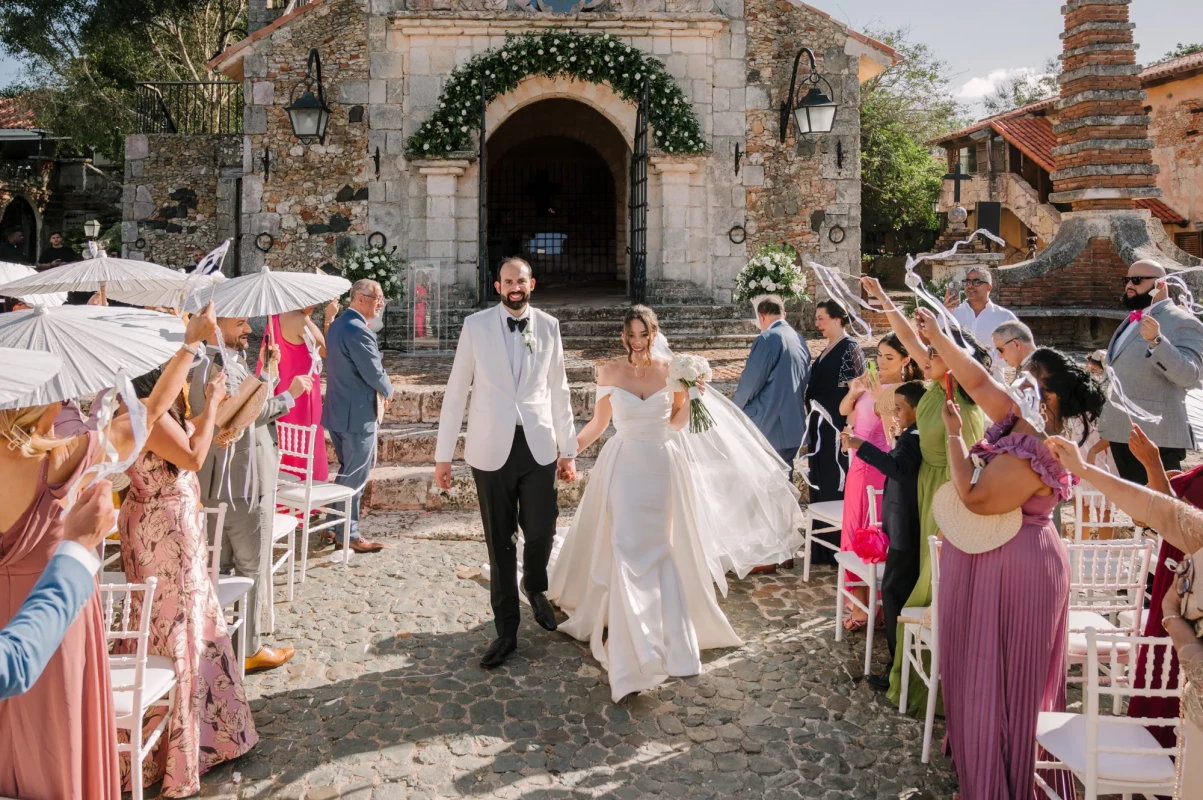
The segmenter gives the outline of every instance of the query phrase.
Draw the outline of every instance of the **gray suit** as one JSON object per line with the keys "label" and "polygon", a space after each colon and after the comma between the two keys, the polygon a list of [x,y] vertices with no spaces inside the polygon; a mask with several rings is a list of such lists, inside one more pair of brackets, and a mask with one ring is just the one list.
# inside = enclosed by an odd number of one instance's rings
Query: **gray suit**
{"label": "gray suit", "polygon": [[[274,421],[293,407],[293,398],[286,392],[268,399],[254,424],[246,429],[242,437],[228,448],[213,445],[197,474],[200,485],[200,500],[205,507],[214,507],[223,502],[227,503],[221,558],[223,570],[232,566],[235,575],[255,579],[247,601],[247,657],[261,649],[259,622],[261,606],[261,590],[270,592],[270,584],[263,584],[261,566],[270,555],[274,494],[278,475],[279,457]],[[194,416],[202,413],[206,404],[205,387],[212,369],[222,369],[218,348],[208,347],[208,361],[194,370],[189,389],[189,403]],[[250,374],[242,352],[224,366],[228,394],[234,395],[244,380],[259,380]],[[256,459],[257,476],[251,477],[251,455]]]}
{"label": "gray suit", "polygon": [[791,464],[805,435],[806,421],[804,398],[810,374],[811,356],[804,340],[786,321],[780,320],[761,333],[753,343],[749,357],[732,400],[742,409],[778,452]]}
{"label": "gray suit", "polygon": [[[1127,397],[1146,411],[1163,416],[1160,424],[1140,422],[1141,427],[1159,447],[1193,449],[1195,445],[1185,406],[1185,397],[1188,390],[1198,385],[1203,374],[1203,324],[1190,313],[1171,302],[1156,304],[1149,312],[1159,324],[1163,341],[1151,351],[1138,329],[1125,338],[1125,333],[1133,324],[1139,328],[1140,323],[1123,322],[1112,338],[1108,351],[1108,362],[1115,372]],[[1126,444],[1131,431],[1130,421],[1122,411],[1109,404],[1104,409],[1099,425],[1100,438],[1110,442]]]}
{"label": "gray suit", "polygon": [[[386,398],[392,397],[392,385],[383,367],[376,336],[360,313],[351,308],[333,322],[326,336],[326,392],[323,403],[322,424],[330,434],[340,466],[335,482],[341,485],[359,488],[365,484],[371,469],[377,433],[376,398],[378,394]],[[359,538],[358,524],[362,491],[351,500],[351,540]]]}

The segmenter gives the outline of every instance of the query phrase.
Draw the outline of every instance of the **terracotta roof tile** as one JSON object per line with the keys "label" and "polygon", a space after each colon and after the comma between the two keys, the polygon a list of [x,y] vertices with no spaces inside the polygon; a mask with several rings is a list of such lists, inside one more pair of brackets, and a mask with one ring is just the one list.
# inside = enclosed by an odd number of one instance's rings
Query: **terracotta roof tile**
{"label": "terracotta roof tile", "polygon": [[32,110],[25,106],[20,97],[10,97],[8,98],[0,98],[0,129],[32,129],[36,127],[35,115]]}
{"label": "terracotta roof tile", "polygon": [[1140,74],[1140,78],[1143,83],[1169,78],[1183,72],[1198,70],[1203,70],[1203,51],[1184,56],[1148,66]]}
{"label": "terracotta roof tile", "polygon": [[991,127],[1009,142],[1047,171],[1052,172],[1055,168],[1052,150],[1058,142],[1052,125],[1047,116],[1035,117],[1024,116],[1000,119],[991,123]]}
{"label": "terracotta roof tile", "polygon": [[1187,220],[1162,201],[1154,198],[1143,198],[1135,201],[1137,207],[1143,209],[1147,209],[1164,224],[1185,224]]}
{"label": "terracotta roof tile", "polygon": [[1051,97],[998,114],[983,118],[969,126],[949,133],[928,142],[929,145],[941,144],[964,137],[989,127],[996,121],[1050,109],[1059,98]]}

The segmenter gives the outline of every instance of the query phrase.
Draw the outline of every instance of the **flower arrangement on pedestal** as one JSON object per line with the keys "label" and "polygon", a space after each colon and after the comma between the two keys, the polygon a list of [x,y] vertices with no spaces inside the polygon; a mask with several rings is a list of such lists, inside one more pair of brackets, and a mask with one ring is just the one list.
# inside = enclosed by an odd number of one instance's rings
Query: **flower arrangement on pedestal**
{"label": "flower arrangement on pedestal", "polygon": [[770,294],[779,296],[784,300],[809,300],[805,278],[798,264],[796,251],[789,245],[769,244],[761,246],[758,254],[749,260],[736,277],[733,292],[735,302],[742,303]]}
{"label": "flower arrangement on pedestal", "polygon": [[435,112],[406,143],[409,154],[418,157],[441,157],[470,148],[472,134],[478,130],[481,107],[481,82],[485,87],[486,103],[516,88],[528,76],[566,77],[593,83],[606,83],[626,100],[637,105],[641,100],[644,79],[648,82],[650,123],[658,147],[666,153],[695,154],[707,151],[699,122],[681,89],[660,60],[610,35],[581,34],[559,28],[540,33],[508,34],[504,46],[478,54],[455,69],[445,84]]}
{"label": "flower arrangement on pedestal", "polygon": [[394,300],[404,298],[406,289],[404,274],[406,262],[394,254],[379,247],[356,247],[338,262],[343,276],[353,283],[363,279],[373,280],[379,283],[386,300]]}

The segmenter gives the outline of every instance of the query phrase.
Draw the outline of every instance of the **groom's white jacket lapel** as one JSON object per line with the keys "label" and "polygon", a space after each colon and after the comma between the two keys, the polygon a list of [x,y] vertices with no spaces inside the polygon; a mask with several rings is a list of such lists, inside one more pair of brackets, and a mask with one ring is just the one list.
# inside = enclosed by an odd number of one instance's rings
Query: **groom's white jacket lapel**
{"label": "groom's white jacket lapel", "polygon": [[539,464],[550,464],[558,457],[576,457],[576,434],[558,320],[532,306],[527,330],[530,347],[523,346],[523,362],[519,380],[515,383],[505,337],[511,336],[505,319],[510,314],[500,304],[465,318],[441,411],[435,461],[452,462],[466,404],[469,411],[464,461],[476,469],[495,472],[505,464],[511,449],[516,425],[522,425],[530,451]]}

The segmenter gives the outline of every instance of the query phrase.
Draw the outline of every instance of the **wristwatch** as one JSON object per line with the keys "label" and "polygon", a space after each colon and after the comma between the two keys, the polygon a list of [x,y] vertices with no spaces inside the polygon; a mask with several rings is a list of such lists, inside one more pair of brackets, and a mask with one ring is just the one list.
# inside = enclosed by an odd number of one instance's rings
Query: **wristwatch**
{"label": "wristwatch", "polygon": [[1163,337],[1160,333],[1150,343],[1150,347],[1155,348],[1160,345],[1163,341]]}

